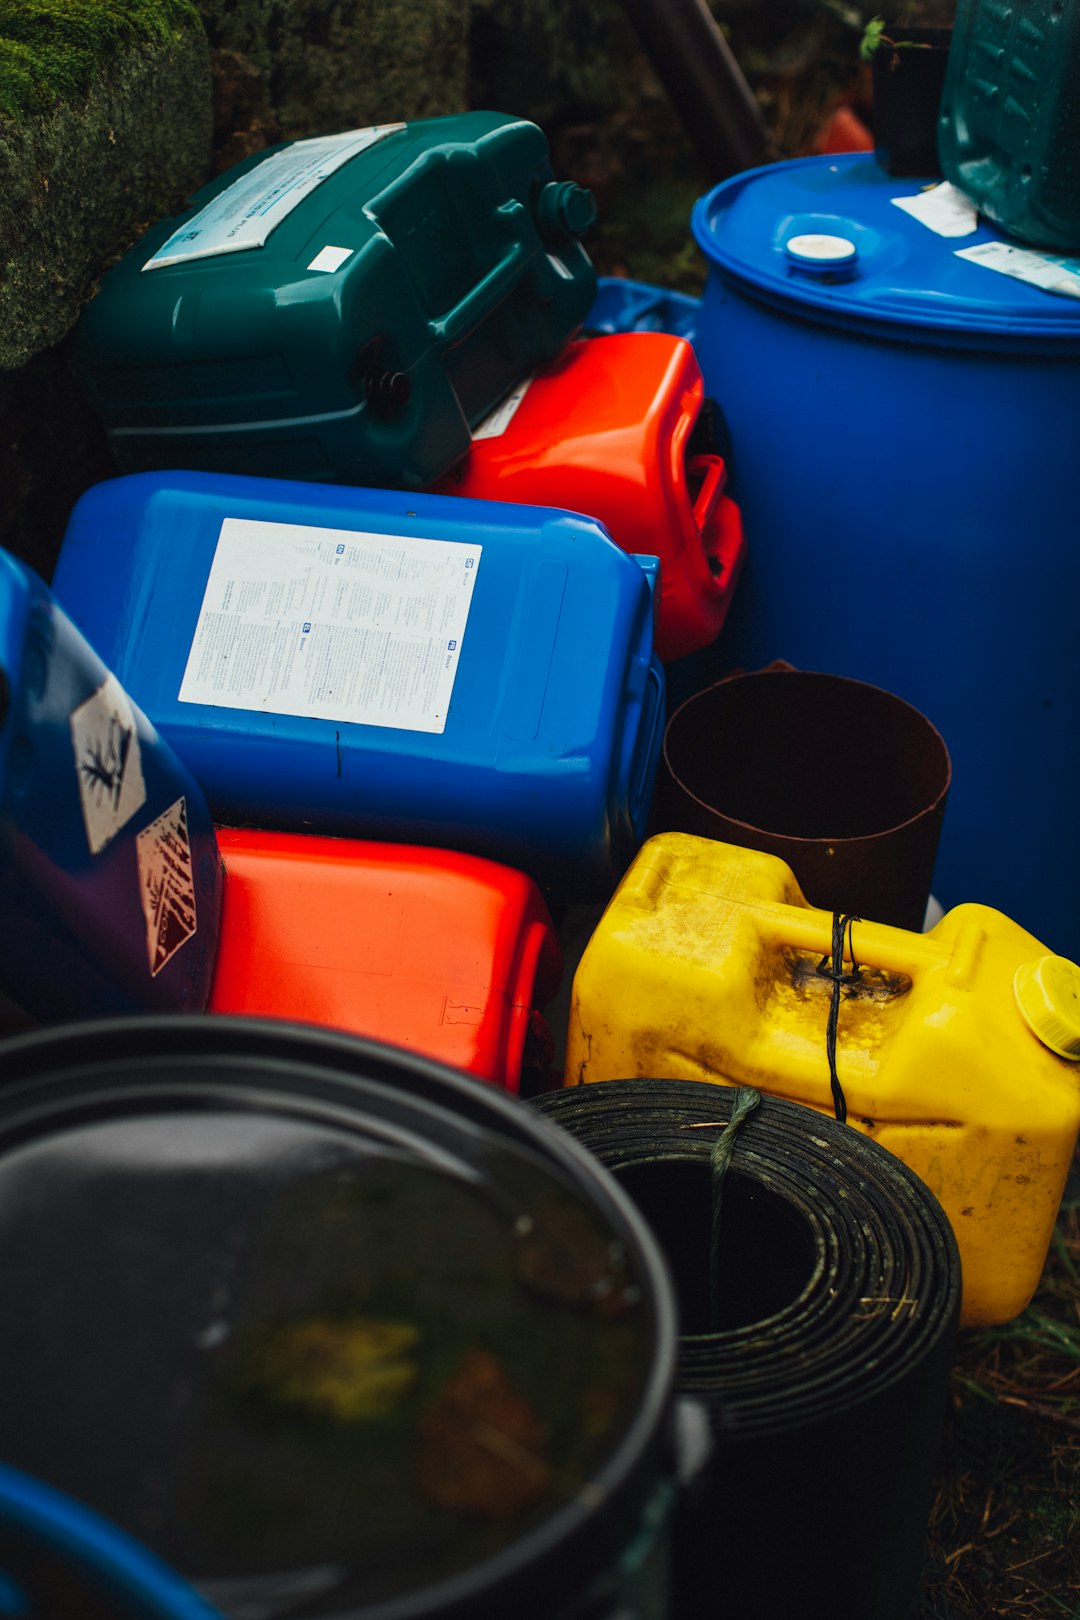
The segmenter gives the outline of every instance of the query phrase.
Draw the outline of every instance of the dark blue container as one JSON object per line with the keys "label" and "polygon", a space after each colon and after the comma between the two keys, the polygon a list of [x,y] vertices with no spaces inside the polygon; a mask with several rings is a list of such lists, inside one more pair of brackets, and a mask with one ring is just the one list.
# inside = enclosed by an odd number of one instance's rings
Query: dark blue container
{"label": "dark blue container", "polygon": [[79,621],[198,778],[219,821],[433,844],[477,852],[520,867],[561,893],[602,892],[613,885],[643,838],[661,741],[664,676],[653,654],[652,558],[645,567],[619,550],[596,521],[567,512],[446,497],[205,474],[134,475],[96,486],[77,504],[63,545],[55,584],[77,608]]}
{"label": "dark blue container", "polygon": [[[1080,301],[1050,293],[962,256],[970,248],[996,257],[1008,244],[985,223],[965,237],[941,237],[893,202],[921,195],[920,183],[887,176],[869,156],[806,158],[738,175],[697,202],[692,227],[710,267],[695,343],[708,389],[722,405],[732,445],[732,493],[741,505],[748,543],[748,564],[719,649],[725,668],[759,668],[776,658],[883,686],[924,712],[941,731],[953,760],[953,779],[933,890],[946,908],[969,899],[996,906],[1063,955],[1080,953],[1080,877],[1074,809],[1080,777],[1074,740],[1080,731],[1080,643],[1072,618],[1080,587],[1074,463],[1080,408]],[[798,237],[833,239],[801,250],[790,245]]]}
{"label": "dark blue container", "polygon": [[595,299],[583,324],[584,333],[594,335],[606,335],[631,331],[656,331],[682,337],[693,344],[701,300],[677,291],[619,277],[602,277],[598,279]]}
{"label": "dark blue container", "polygon": [[135,1010],[200,1010],[207,1001],[216,951],[223,876],[209,810],[194,780],[30,568],[0,551],[0,992],[26,1016],[49,1021]]}

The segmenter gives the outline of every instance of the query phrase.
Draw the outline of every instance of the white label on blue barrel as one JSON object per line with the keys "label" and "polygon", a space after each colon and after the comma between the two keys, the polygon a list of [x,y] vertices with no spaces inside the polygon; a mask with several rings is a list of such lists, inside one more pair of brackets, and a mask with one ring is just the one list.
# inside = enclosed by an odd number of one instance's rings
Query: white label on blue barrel
{"label": "white label on blue barrel", "polygon": [[179,701],[435,733],[444,731],[483,547],[477,543],[381,534],[250,519],[223,520],[179,694]]}
{"label": "white label on blue barrel", "polygon": [[405,128],[404,123],[392,123],[292,143],[272,154],[218,193],[209,203],[171,235],[143,266],[143,272],[200,258],[264,246],[272,231],[323,181],[343,165],[384,137]]}
{"label": "white label on blue barrel", "polygon": [[892,198],[891,202],[936,234],[945,237],[960,237],[974,233],[978,227],[978,212],[975,204],[962,192],[948,182],[943,182],[912,195]]}
{"label": "white label on blue barrel", "polygon": [[136,723],[129,698],[115,676],[110,673],[100,687],[71,713],[70,722],[81,809],[91,854],[97,855],[147,800]]}
{"label": "white label on blue barrel", "polygon": [[147,930],[147,944],[151,977],[156,976],[176,952],[197,930],[197,917],[185,798],[181,797],[136,836],[136,850],[142,903]]}
{"label": "white label on blue barrel", "polygon": [[956,256],[1038,287],[1047,292],[1080,299],[1080,258],[1054,255],[1012,246],[1004,242],[993,241],[956,251]]}

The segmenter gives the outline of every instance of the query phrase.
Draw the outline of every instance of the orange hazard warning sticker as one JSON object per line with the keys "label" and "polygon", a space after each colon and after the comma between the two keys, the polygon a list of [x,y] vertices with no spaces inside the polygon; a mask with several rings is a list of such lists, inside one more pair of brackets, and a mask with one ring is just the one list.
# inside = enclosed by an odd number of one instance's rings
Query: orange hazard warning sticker
{"label": "orange hazard warning sticker", "polygon": [[155,820],[137,834],[136,843],[141,898],[147,927],[147,942],[151,977],[156,975],[197,928],[196,908],[185,798],[181,797]]}

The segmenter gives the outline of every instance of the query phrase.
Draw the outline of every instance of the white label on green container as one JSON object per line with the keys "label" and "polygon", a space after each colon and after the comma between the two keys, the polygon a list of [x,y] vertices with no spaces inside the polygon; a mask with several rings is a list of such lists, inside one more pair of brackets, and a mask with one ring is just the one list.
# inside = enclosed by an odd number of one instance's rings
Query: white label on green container
{"label": "white label on green container", "polygon": [[1051,255],[994,241],[957,251],[956,256],[1035,286],[1047,292],[1080,299],[1080,258]]}
{"label": "white label on green container", "polygon": [[388,135],[406,128],[403,123],[393,123],[295,142],[272,154],[225,188],[173,234],[142,267],[145,271],[211,256],[263,247],[273,230],[321,183],[354,157]]}
{"label": "white label on green container", "polygon": [[960,237],[974,233],[978,227],[978,213],[976,205],[965,194],[948,182],[943,182],[914,195],[892,198],[892,203],[913,217],[926,227],[942,237]]}
{"label": "white label on green container", "polygon": [[437,733],[445,729],[482,550],[479,543],[382,534],[249,519],[226,518],[222,525],[180,690],[182,702]]}
{"label": "white label on green container", "polygon": [[512,390],[472,431],[472,439],[482,440],[501,436],[505,433],[522,402],[533,380],[531,375]]}
{"label": "white label on green container", "polygon": [[97,855],[147,800],[137,728],[131,703],[116,677],[110,673],[100,687],[71,713],[70,723],[81,807],[90,853]]}
{"label": "white label on green container", "polygon": [[308,266],[308,270],[326,273],[335,273],[351,257],[354,250],[347,247],[327,245],[312,259]]}
{"label": "white label on green container", "polygon": [[136,849],[141,896],[147,931],[148,956],[151,976],[156,976],[176,952],[197,930],[196,906],[185,797],[181,798],[137,834]]}

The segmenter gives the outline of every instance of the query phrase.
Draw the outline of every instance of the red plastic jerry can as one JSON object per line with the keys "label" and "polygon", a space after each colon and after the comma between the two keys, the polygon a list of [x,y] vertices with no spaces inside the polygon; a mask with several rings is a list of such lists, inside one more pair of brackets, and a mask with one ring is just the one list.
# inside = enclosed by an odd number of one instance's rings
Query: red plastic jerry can
{"label": "red plastic jerry can", "polygon": [[518,871],[483,858],[438,849],[301,834],[218,828],[219,845],[227,875],[219,950],[209,1006],[211,1012],[275,1017],[333,1027],[417,1051],[516,1092],[524,1069],[546,1071],[551,1057],[550,1040],[539,1007],[556,993],[561,973],[561,955],[551,919],[536,883]]}
{"label": "red plastic jerry can", "polygon": [[686,340],[665,333],[627,332],[576,340],[513,392],[474,430],[471,452],[435,487],[441,492],[516,503],[565,507],[599,519],[623,551],[659,555],[662,565],[655,650],[664,662],[680,658],[712,643],[723,625],[746,547],[738,507],[727,494],[724,458],[705,441],[704,384],[693,349]]}

